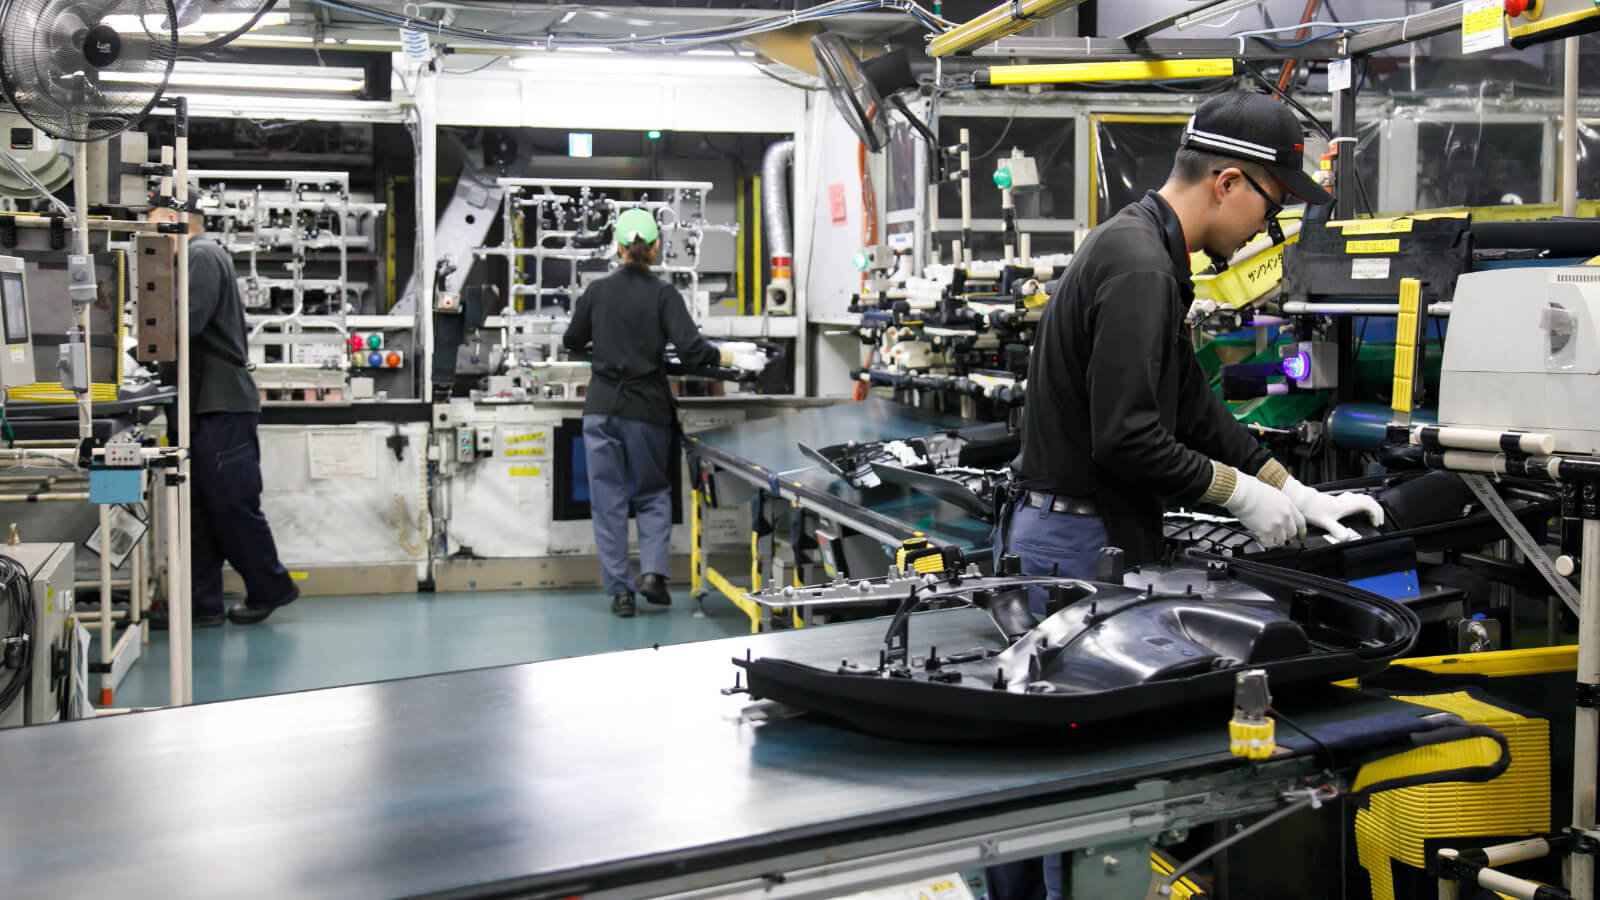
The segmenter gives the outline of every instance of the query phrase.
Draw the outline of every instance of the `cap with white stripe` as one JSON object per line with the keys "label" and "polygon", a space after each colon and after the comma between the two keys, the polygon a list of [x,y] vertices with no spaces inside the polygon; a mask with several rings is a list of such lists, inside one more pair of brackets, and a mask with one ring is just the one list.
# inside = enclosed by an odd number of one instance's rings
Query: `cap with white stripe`
{"label": "cap with white stripe", "polygon": [[1332,198],[1304,169],[1304,137],[1300,124],[1291,110],[1268,95],[1250,92],[1229,92],[1210,99],[1198,109],[1185,127],[1180,146],[1260,164],[1271,172],[1293,196],[1312,204],[1328,204]]}

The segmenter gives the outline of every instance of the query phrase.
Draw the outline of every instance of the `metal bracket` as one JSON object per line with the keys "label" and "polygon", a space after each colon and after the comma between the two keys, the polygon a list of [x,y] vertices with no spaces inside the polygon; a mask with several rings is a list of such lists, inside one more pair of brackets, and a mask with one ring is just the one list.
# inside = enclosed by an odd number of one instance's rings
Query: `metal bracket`
{"label": "metal bracket", "polygon": [[1576,683],[1575,706],[1582,708],[1600,708],[1600,684],[1581,682]]}
{"label": "metal bracket", "polygon": [[1558,573],[1553,562],[1522,524],[1511,512],[1505,503],[1483,475],[1464,473],[1458,475],[1521,551],[1525,554],[1553,590],[1575,615],[1579,614],[1581,602],[1579,592],[1569,581]]}
{"label": "metal bracket", "polygon": [[1085,848],[1072,856],[1070,897],[1141,897],[1148,892],[1153,875],[1149,860],[1153,838],[1145,837],[1112,844]]}

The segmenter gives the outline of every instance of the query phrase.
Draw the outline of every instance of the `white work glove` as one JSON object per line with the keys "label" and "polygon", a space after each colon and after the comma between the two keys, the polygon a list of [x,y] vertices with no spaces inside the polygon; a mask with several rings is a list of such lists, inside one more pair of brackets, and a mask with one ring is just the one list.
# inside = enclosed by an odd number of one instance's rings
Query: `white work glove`
{"label": "white work glove", "polygon": [[763,371],[768,361],[766,355],[758,349],[733,353],[731,365],[747,372],[757,373]]}
{"label": "white work glove", "polygon": [[1252,476],[1239,472],[1232,494],[1223,504],[1245,527],[1253,533],[1264,548],[1272,548],[1305,534],[1306,519],[1286,494],[1275,489]]}
{"label": "white work glove", "polygon": [[759,352],[757,347],[753,342],[724,342],[718,345],[719,363],[725,367],[737,367],[735,360],[738,355],[742,353]]}
{"label": "white work glove", "polygon": [[1340,523],[1341,519],[1358,514],[1365,514],[1374,527],[1380,526],[1384,519],[1383,510],[1376,500],[1369,495],[1358,493],[1324,494],[1290,476],[1283,485],[1282,493],[1293,502],[1306,521],[1323,529],[1332,543],[1360,539],[1360,534]]}

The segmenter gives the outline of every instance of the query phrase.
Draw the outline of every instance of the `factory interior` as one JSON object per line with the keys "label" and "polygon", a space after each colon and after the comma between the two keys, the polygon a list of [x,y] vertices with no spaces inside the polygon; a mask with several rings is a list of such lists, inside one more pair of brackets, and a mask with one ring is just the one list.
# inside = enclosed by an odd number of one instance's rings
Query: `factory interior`
{"label": "factory interior", "polygon": [[1600,0],[0,0],[0,551],[0,896],[995,900],[1596,899],[1600,769]]}

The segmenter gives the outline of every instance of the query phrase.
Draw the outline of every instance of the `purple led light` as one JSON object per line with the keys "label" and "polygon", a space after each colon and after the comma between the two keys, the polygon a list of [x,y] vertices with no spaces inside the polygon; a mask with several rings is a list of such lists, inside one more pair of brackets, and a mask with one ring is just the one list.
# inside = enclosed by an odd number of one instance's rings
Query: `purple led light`
{"label": "purple led light", "polygon": [[1308,353],[1300,352],[1283,360],[1282,369],[1285,376],[1296,381],[1304,380],[1308,376],[1310,369],[1310,358]]}

